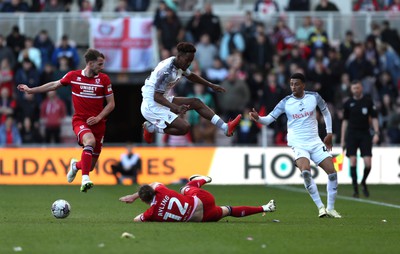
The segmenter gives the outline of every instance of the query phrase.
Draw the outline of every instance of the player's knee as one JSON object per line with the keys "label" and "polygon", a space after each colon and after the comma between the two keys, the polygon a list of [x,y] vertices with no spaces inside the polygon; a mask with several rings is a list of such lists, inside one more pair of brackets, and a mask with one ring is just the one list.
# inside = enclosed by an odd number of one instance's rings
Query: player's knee
{"label": "player's knee", "polygon": [[184,135],[188,133],[190,129],[190,124],[188,122],[184,122],[184,124],[182,124],[181,129],[181,134]]}
{"label": "player's knee", "polygon": [[194,108],[200,108],[204,103],[198,98],[192,98],[193,109]]}

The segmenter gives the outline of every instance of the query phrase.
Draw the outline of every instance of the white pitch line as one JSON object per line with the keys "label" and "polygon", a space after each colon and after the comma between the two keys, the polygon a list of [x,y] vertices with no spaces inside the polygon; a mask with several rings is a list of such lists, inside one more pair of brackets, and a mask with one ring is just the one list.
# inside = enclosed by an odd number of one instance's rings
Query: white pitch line
{"label": "white pitch line", "polygon": [[[371,204],[382,206],[395,208],[400,209],[400,205],[396,205],[387,203],[369,200],[356,198],[349,197],[345,196],[337,195],[337,198],[340,199],[345,200],[354,201],[362,203],[366,203]],[[302,188],[300,188],[284,185],[268,185],[268,187],[285,190],[289,191],[302,193],[306,193],[306,190]],[[328,195],[324,192],[320,192],[320,195],[324,196]]]}

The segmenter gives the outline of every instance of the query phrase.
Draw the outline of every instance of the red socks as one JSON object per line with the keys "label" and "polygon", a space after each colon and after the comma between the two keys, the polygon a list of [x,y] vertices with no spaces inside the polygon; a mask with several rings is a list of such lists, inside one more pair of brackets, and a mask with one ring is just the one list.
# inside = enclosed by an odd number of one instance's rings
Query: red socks
{"label": "red socks", "polygon": [[263,209],[261,206],[257,207],[245,206],[234,206],[236,207],[230,206],[230,216],[237,217],[242,217],[251,215],[264,212],[263,211]]}
{"label": "red socks", "polygon": [[93,151],[93,147],[89,146],[85,146],[83,149],[81,156],[81,160],[78,162],[76,164],[77,169],[81,169],[82,171],[82,175],[89,175],[90,169],[91,171],[92,157]]}

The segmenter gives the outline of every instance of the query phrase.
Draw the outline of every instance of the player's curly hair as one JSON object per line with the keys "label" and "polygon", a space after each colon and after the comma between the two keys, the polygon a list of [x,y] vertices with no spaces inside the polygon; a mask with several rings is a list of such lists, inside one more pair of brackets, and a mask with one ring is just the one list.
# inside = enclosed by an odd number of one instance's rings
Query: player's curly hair
{"label": "player's curly hair", "polygon": [[290,79],[298,79],[303,83],[307,82],[306,81],[304,74],[300,73],[295,73],[291,75]]}
{"label": "player's curly hair", "polygon": [[90,48],[85,52],[84,57],[87,64],[90,61],[97,61],[98,57],[100,57],[104,59],[105,59],[105,58],[104,54],[97,50],[92,48]]}
{"label": "player's curly hair", "polygon": [[196,51],[196,49],[194,45],[190,43],[186,42],[181,42],[177,45],[176,49],[177,48],[178,53],[195,53]]}
{"label": "player's curly hair", "polygon": [[138,191],[139,197],[142,201],[146,203],[150,203],[153,199],[155,195],[155,191],[151,186],[147,185],[142,185]]}

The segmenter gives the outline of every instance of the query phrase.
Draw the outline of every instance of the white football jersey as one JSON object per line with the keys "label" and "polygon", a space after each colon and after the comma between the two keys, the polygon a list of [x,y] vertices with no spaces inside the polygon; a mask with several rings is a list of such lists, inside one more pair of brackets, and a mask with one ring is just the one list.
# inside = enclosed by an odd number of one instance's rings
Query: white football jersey
{"label": "white football jersey", "polygon": [[179,81],[182,76],[189,76],[191,73],[189,69],[185,71],[174,66],[174,62],[175,58],[174,56],[164,60],[160,62],[145,81],[145,83],[141,90],[142,90],[143,101],[145,101],[149,105],[161,106],[154,102],[154,92],[158,92],[163,93],[166,98],[169,96],[171,90]]}
{"label": "white football jersey", "polygon": [[[292,95],[287,96],[279,102],[269,115],[276,120],[281,114],[285,113],[287,117],[288,134],[287,135],[288,145],[292,147],[297,147],[312,146],[321,142],[318,131],[318,123],[316,117],[316,107],[318,106],[323,114],[325,110],[328,110],[326,102],[322,98],[317,92],[313,92],[305,91],[303,98],[297,98]],[[332,126],[327,126],[327,129],[331,130]],[[331,123],[325,123],[329,125]]]}

